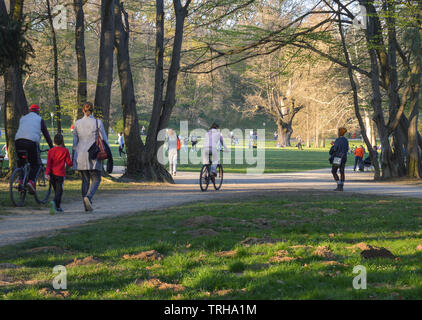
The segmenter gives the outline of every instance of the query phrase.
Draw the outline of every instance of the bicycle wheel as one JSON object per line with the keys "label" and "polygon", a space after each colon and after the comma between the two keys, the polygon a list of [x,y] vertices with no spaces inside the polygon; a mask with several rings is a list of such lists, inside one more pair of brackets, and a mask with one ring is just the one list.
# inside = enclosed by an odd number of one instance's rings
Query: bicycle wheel
{"label": "bicycle wheel", "polygon": [[200,182],[199,180],[201,191],[207,191],[209,184],[209,166],[207,165],[203,165],[201,170],[200,177]]}
{"label": "bicycle wheel", "polygon": [[219,164],[216,169],[217,173],[217,176],[213,179],[212,179],[215,190],[219,190],[221,188],[223,181],[223,168],[221,164]]}
{"label": "bicycle wheel", "polygon": [[9,187],[11,201],[14,206],[19,207],[23,206],[26,195],[26,189],[23,183],[24,177],[24,171],[22,168],[18,168],[13,171],[10,181],[10,189]]}
{"label": "bicycle wheel", "polygon": [[38,173],[36,180],[36,191],[34,195],[36,201],[40,204],[44,204],[47,202],[51,192],[51,184],[45,177],[45,171],[44,167],[41,167]]}

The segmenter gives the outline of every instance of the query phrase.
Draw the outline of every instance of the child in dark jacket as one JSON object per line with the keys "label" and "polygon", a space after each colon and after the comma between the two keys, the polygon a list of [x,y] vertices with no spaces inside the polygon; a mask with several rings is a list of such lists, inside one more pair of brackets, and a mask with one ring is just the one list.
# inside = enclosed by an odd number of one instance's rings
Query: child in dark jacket
{"label": "child in dark jacket", "polygon": [[50,214],[54,214],[58,212],[63,212],[60,206],[63,192],[63,187],[65,175],[65,164],[69,167],[73,166],[68,149],[64,147],[64,142],[62,134],[56,134],[54,138],[55,147],[49,150],[48,155],[46,171],[46,178],[49,179],[52,185],[55,192],[55,196],[54,200],[50,202]]}

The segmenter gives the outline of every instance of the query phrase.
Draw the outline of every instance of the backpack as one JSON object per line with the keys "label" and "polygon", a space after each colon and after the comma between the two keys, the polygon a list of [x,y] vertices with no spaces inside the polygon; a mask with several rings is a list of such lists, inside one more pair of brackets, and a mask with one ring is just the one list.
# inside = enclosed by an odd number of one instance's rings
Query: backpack
{"label": "backpack", "polygon": [[178,136],[177,139],[177,150],[179,151],[181,148],[181,142]]}

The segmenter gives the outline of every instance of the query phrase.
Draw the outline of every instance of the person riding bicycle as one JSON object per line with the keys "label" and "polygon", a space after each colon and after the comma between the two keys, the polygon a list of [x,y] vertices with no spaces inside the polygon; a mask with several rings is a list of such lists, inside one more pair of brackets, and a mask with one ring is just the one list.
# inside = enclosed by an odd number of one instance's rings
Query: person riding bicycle
{"label": "person riding bicycle", "polygon": [[[34,104],[29,108],[29,113],[24,116],[20,119],[18,131],[15,136],[15,148],[17,152],[26,151],[28,157],[28,161],[30,165],[30,169],[27,186],[30,194],[34,194],[36,190],[36,186],[35,182],[37,174],[41,164],[40,149],[41,132],[51,149],[54,146],[45,123],[41,116],[39,115],[40,109],[38,105]],[[21,167],[24,165],[22,159],[18,159],[18,166]]]}
{"label": "person riding bicycle", "polygon": [[219,163],[219,152],[216,145],[220,144],[226,151],[227,149],[222,134],[218,130],[219,126],[215,121],[211,126],[209,130],[206,134],[204,138],[202,156],[203,154],[203,164],[209,164],[210,155],[212,155],[212,159],[211,174],[213,177],[217,176],[216,168]]}

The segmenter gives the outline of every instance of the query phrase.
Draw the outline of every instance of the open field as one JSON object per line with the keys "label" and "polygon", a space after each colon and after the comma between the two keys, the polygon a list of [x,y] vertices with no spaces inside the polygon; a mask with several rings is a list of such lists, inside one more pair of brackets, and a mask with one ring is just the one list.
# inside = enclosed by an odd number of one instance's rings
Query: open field
{"label": "open field", "polygon": [[[292,140],[292,147],[284,148],[276,148],[276,142],[273,140],[267,140],[265,144],[265,173],[274,173],[295,172],[307,170],[311,170],[330,167],[328,160],[328,153],[330,142],[327,140],[325,149],[317,148],[305,148],[300,152],[296,147],[296,143]],[[247,165],[245,161],[241,164],[235,164],[235,158],[236,150],[244,148],[244,153],[250,151],[248,148],[248,139],[244,143],[245,149],[242,145],[242,141],[231,150],[231,160],[230,164],[224,164],[224,168],[226,172],[239,173],[245,173],[247,168],[256,167],[256,164]],[[120,157],[118,152],[117,135],[110,135],[109,140],[113,155],[115,166],[125,166],[125,159]],[[188,164],[179,164],[178,171],[199,171],[202,164],[193,164],[190,160]],[[72,135],[69,133],[65,133],[65,144],[70,150],[72,145]],[[182,144],[182,149],[179,154],[179,163],[183,156],[187,154]],[[199,142],[197,159],[201,159],[201,142]],[[353,164],[353,154],[348,157],[348,165]],[[361,143],[358,141],[350,141],[350,147]],[[0,146],[4,146],[4,135],[0,141]],[[193,154],[189,145],[188,152],[190,158]],[[43,142],[41,148],[48,148]],[[2,165],[7,168],[7,161]],[[229,145],[229,139],[226,139],[226,143]],[[256,149],[253,157],[257,156]],[[42,156],[46,159],[46,153]],[[221,159],[224,159],[222,154]]]}
{"label": "open field", "polygon": [[[64,230],[55,235],[31,240],[17,245],[0,248],[1,263],[13,264],[0,267],[0,299],[21,299],[60,298],[63,294],[69,299],[417,299],[422,297],[422,252],[417,249],[422,243],[421,237],[422,215],[420,211],[422,200],[321,192],[279,191],[241,201],[237,200],[209,203],[200,203],[93,222],[81,227]],[[51,293],[51,282],[54,277],[52,270],[55,265],[67,265],[68,293]],[[395,259],[381,258],[366,260],[355,245],[362,242],[377,247],[385,247],[395,255]],[[368,273],[367,290],[356,290],[352,288],[353,266],[364,265]],[[150,250],[157,251],[132,256]],[[89,256],[94,256],[81,262],[80,260]]]}

